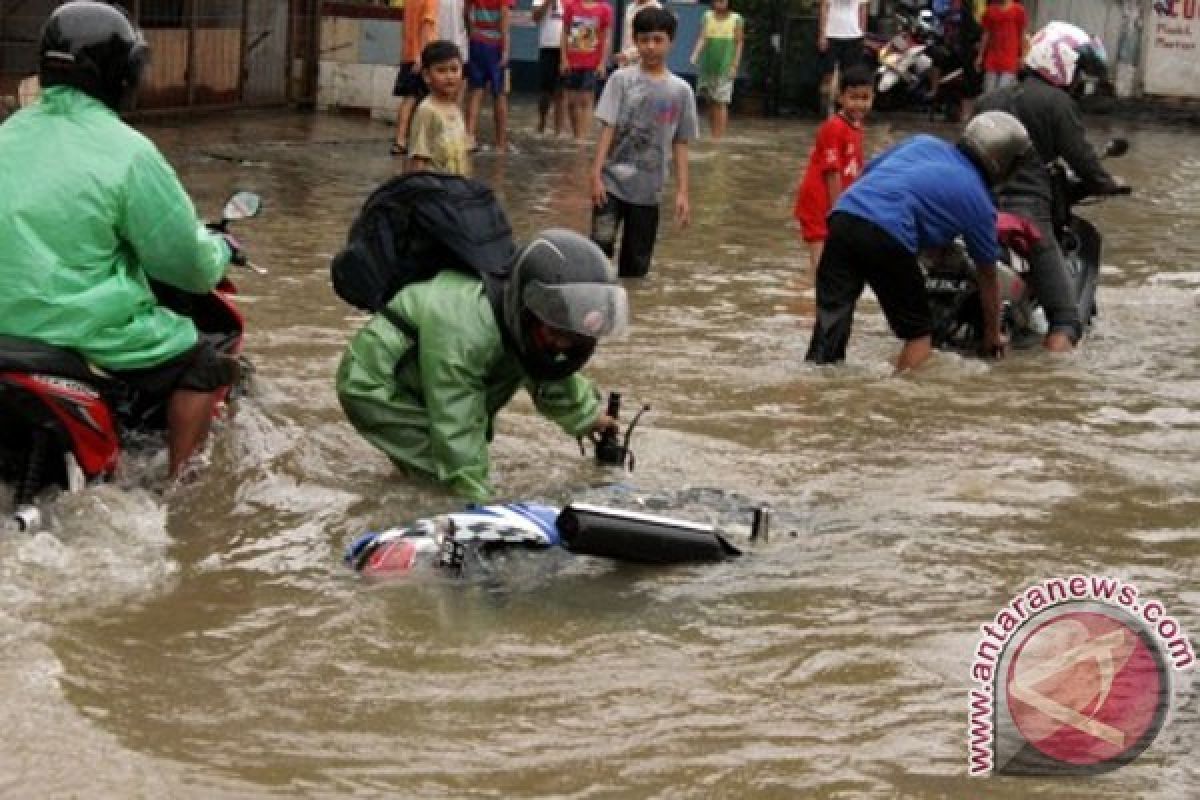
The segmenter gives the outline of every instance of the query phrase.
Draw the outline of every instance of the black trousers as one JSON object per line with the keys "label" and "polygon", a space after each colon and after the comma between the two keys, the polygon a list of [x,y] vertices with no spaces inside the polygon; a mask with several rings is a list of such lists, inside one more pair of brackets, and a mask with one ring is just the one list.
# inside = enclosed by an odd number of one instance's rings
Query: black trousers
{"label": "black trousers", "polygon": [[816,283],[817,314],[806,360],[823,364],[843,361],[852,326],[855,307],[866,285],[870,285],[880,304],[891,329],[898,337],[907,341],[929,335],[933,328],[924,276],[915,255],[884,230],[870,221],[842,212],[836,212],[829,217],[829,235],[817,268]]}
{"label": "black trousers", "polygon": [[648,274],[656,239],[659,219],[659,207],[655,205],[638,205],[629,203],[609,193],[605,205],[599,208],[593,208],[591,238],[609,257],[613,257],[618,229],[622,229],[618,265],[619,277],[644,277]]}

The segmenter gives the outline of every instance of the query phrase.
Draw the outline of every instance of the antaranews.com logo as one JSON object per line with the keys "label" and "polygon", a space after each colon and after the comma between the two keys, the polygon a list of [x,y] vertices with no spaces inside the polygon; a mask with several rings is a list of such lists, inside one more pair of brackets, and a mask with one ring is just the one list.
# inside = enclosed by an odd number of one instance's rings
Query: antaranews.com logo
{"label": "antaranews.com logo", "polygon": [[969,773],[973,776],[988,774],[1096,774],[1127,764],[1148,748],[1162,727],[1172,700],[1172,672],[1190,669],[1195,661],[1193,647],[1181,626],[1158,601],[1141,598],[1135,586],[1107,576],[1074,576],[1046,580],[1023,590],[988,623],[981,626],[982,634],[973,658],[971,676],[977,686],[969,692]]}

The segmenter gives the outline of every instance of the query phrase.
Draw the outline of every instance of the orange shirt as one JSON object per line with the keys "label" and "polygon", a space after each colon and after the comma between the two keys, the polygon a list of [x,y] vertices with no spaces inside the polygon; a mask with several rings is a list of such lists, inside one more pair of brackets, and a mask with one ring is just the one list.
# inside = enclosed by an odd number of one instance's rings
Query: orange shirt
{"label": "orange shirt", "polygon": [[403,49],[402,62],[407,63],[413,63],[419,60],[422,47],[420,34],[423,23],[434,27],[436,37],[436,24],[437,0],[405,0],[403,18]]}

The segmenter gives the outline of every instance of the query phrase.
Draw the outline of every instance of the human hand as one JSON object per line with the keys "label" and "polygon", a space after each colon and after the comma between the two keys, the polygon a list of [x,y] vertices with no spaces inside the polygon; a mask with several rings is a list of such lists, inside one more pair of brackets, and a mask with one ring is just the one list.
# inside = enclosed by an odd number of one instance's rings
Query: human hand
{"label": "human hand", "polygon": [[1112,195],[1130,195],[1132,192],[1132,188],[1121,176],[1112,175],[1113,187],[1110,192]]}
{"label": "human hand", "polygon": [[598,79],[603,80],[606,74],[606,70],[605,65],[602,63],[596,67],[595,73]]}
{"label": "human hand", "polygon": [[230,263],[239,266],[246,266],[248,262],[239,240],[234,236],[227,232],[222,232],[218,234],[224,241],[230,251]]}
{"label": "human hand", "polygon": [[678,226],[686,228],[690,223],[690,204],[687,194],[683,192],[677,192],[675,202],[675,219]]}
{"label": "human hand", "polygon": [[603,208],[607,203],[608,198],[606,189],[601,175],[595,174],[592,178],[592,183],[591,194],[593,205],[597,208]]}
{"label": "human hand", "polygon": [[817,45],[819,52],[824,53],[828,48],[828,40],[823,34],[818,37]]}
{"label": "human hand", "polygon": [[987,358],[1003,359],[1008,348],[1009,340],[1007,336],[997,330],[995,333],[989,333],[985,332],[980,350],[980,355]]}
{"label": "human hand", "polygon": [[589,430],[589,433],[596,435],[601,435],[609,431],[613,433],[619,433],[619,424],[617,420],[601,412],[596,419]]}

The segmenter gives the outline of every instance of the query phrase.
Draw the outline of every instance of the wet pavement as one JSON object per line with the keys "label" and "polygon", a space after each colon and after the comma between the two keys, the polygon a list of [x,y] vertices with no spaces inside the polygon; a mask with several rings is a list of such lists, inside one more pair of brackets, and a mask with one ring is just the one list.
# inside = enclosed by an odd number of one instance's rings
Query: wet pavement
{"label": "wet pavement", "polygon": [[[50,532],[0,542],[0,721],[0,795],[19,797],[1059,797],[1191,798],[1200,776],[1193,754],[1200,725],[1192,673],[1177,673],[1172,718],[1149,751],[1133,764],[1096,779],[966,777],[967,690],[979,629],[1019,590],[1042,579],[1082,572],[1115,575],[1159,599],[1189,633],[1200,633],[1200,314],[1199,158],[1195,130],[1098,119],[1093,136],[1127,135],[1132,152],[1116,167],[1138,194],[1085,209],[1107,236],[1098,326],[1079,353],[1062,359],[1027,351],[998,364],[941,354],[917,377],[893,378],[888,362],[897,348],[873,302],[861,307],[847,366],[817,370],[802,364],[813,309],[808,257],[789,226],[792,188],[815,132],[810,122],[736,120],[725,144],[700,143],[693,152],[693,227],[685,232],[665,221],[651,278],[630,288],[635,327],[630,339],[604,345],[588,371],[602,386],[653,408],[636,440],[637,472],[616,475],[596,467],[522,396],[500,416],[492,463],[501,496],[561,502],[576,496],[734,525],[759,501],[776,509],[775,537],[738,562],[661,570],[575,558],[528,569],[506,585],[364,584],[340,565],[341,549],[359,533],[454,507],[459,501],[435,489],[407,484],[341,417],[331,382],[343,345],[364,318],[331,293],[327,267],[364,195],[399,168],[386,152],[392,129],[357,117],[258,113],[140,124],[167,154],[205,215],[237,187],[262,193],[265,213],[237,231],[267,276],[239,273],[255,389],[215,438],[208,467],[194,484],[164,493],[156,478],[163,462],[134,458],[119,483],[56,502]],[[530,107],[514,112],[516,154],[478,156],[476,175],[494,183],[521,237],[552,224],[587,230],[586,180],[591,148],[531,135]],[[869,150],[919,129],[922,119],[873,119]]]}

